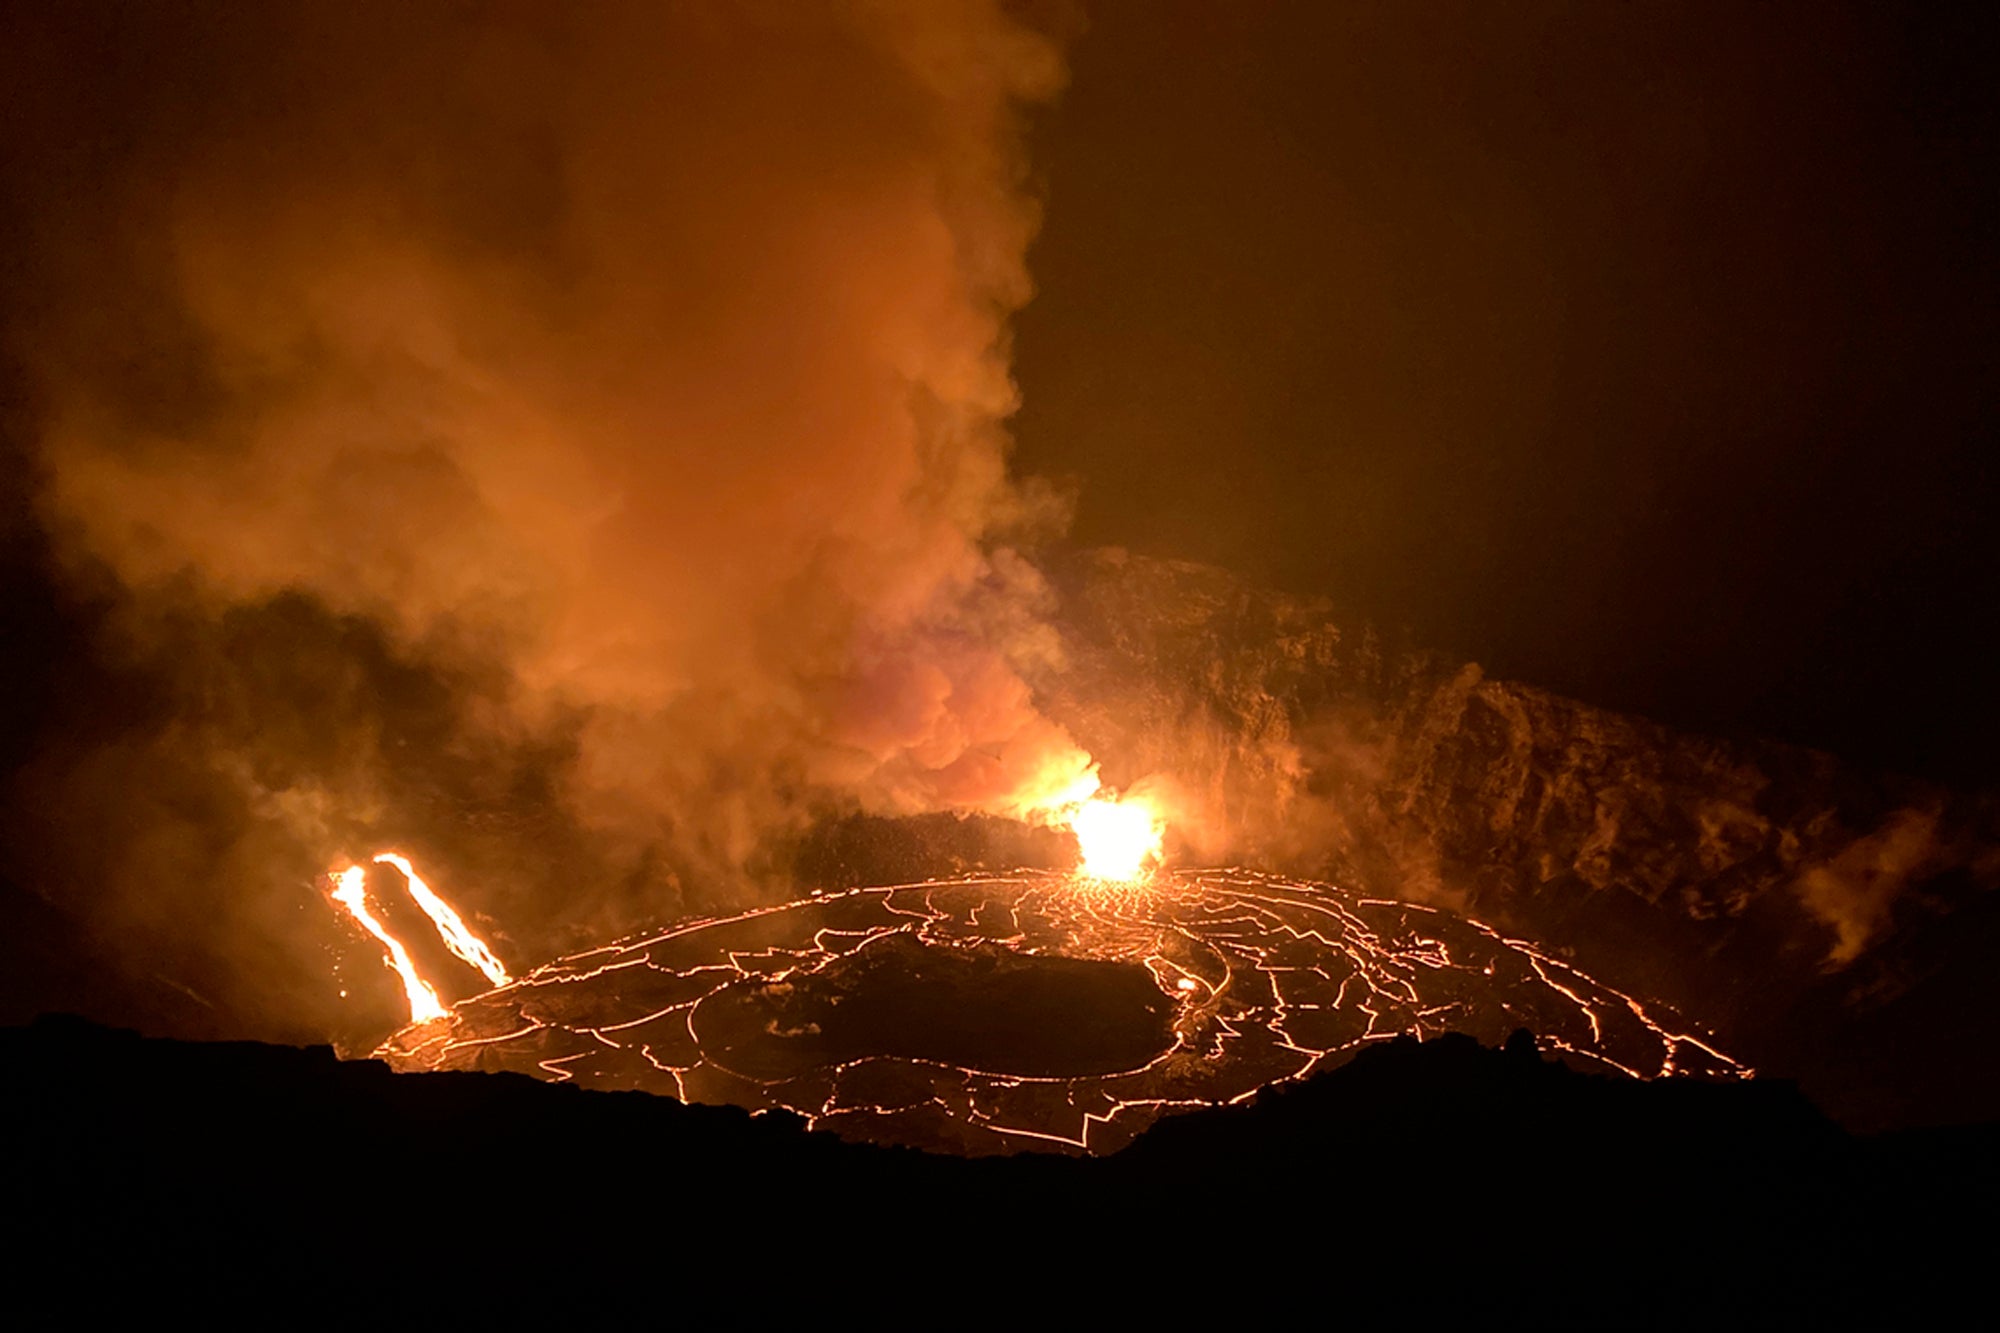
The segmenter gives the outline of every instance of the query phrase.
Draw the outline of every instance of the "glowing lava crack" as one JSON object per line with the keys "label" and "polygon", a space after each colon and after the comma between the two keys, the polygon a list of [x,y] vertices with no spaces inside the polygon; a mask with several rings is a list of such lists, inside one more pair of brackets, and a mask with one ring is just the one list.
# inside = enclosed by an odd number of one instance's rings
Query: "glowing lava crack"
{"label": "glowing lava crack", "polygon": [[1114,1151],[1165,1112],[1247,1099],[1260,1088],[1342,1063],[1370,1040],[1460,1030],[1495,1045],[1520,1026],[1572,1062],[1634,1076],[1745,1076],[1751,1072],[1673,1019],[1492,928],[1441,911],[1238,871],[1161,874],[1143,886],[1120,887],[1064,875],[1025,873],[843,891],[724,919],[699,921],[559,961],[396,1035],[377,1053],[400,1069],[507,1069],[603,1089],[641,1089],[694,1101],[789,1109],[845,1137],[974,1154],[1036,1149]]}

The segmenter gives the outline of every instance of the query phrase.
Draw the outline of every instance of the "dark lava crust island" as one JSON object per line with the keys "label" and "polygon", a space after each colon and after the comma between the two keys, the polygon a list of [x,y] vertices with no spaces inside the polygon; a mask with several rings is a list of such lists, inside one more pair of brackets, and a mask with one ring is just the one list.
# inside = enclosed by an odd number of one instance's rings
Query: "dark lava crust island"
{"label": "dark lava crust island", "polygon": [[730,917],[689,923],[546,965],[510,986],[461,1002],[448,1017],[401,1031],[377,1053],[398,1069],[512,1071],[598,1089],[651,1091],[684,1101],[793,1112],[847,1139],[977,1156],[1026,1150],[1113,1153],[1164,1114],[1244,1101],[1262,1089],[1344,1064],[1371,1042],[1459,1031],[1496,1046],[1518,1028],[1578,1067],[1634,1077],[1743,1077],[1750,1072],[1677,1016],[1606,986],[1531,945],[1445,911],[1239,871],[1173,873],[1133,887],[1035,871],[851,890]]}

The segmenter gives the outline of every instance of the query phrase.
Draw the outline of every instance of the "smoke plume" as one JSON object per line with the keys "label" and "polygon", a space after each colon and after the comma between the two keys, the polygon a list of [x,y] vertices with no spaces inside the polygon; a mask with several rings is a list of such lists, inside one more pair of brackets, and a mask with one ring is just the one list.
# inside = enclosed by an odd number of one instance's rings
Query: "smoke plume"
{"label": "smoke plume", "polygon": [[[13,426],[39,473],[38,514],[68,585],[96,599],[95,651],[137,720],[49,745],[17,781],[37,825],[36,890],[76,898],[101,927],[297,970],[297,881],[381,830],[464,828],[466,868],[564,889],[532,910],[494,886],[474,901],[504,921],[575,922],[619,895],[626,917],[750,885],[775,844],[822,809],[1029,811],[1088,771],[1090,759],[1034,707],[1031,684],[1059,661],[1039,575],[1016,550],[1061,527],[1061,498],[1009,478],[1004,420],[1014,408],[1007,320],[1031,293],[1023,258],[1039,214],[1023,179],[1022,120],[1063,78],[1057,43],[990,2],[698,3],[24,6],[4,20],[7,356],[30,405]],[[553,828],[476,833],[526,808]]]}

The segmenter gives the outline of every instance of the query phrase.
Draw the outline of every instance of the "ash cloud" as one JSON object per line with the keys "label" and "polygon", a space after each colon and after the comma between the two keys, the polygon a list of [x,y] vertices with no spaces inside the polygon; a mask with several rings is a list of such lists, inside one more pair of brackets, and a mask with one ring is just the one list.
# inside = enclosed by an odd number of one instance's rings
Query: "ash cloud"
{"label": "ash cloud", "polygon": [[[1040,575],[1017,551],[1061,528],[1061,497],[1008,476],[1009,316],[1031,295],[1024,254],[1039,219],[1021,153],[1022,116],[1061,87],[1060,44],[997,3],[18,6],[4,17],[7,361],[29,404],[10,429],[38,475],[37,513],[66,586],[97,599],[96,654],[146,684],[137,723],[49,745],[17,778],[37,892],[72,899],[106,931],[186,937],[192,947],[298,972],[297,877],[392,827],[465,843],[468,866],[564,886],[532,908],[498,891],[474,904],[547,932],[620,901],[614,920],[753,889],[782,839],[823,809],[1022,811],[1083,772],[1090,760],[1035,707],[1033,683],[1061,661]],[[572,833],[522,847],[465,812],[559,808]],[[455,794],[422,825],[426,773]]]}

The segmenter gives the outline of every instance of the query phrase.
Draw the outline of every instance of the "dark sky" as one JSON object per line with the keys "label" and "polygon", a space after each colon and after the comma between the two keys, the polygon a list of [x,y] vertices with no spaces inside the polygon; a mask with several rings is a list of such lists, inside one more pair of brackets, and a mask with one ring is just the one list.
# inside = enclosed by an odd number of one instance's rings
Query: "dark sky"
{"label": "dark sky", "polygon": [[1018,321],[1019,466],[1079,482],[1078,538],[1213,562],[1391,624],[1498,672],[1696,728],[1771,733],[1906,770],[1989,784],[2000,726],[1986,644],[2000,581],[1993,531],[1996,313],[1993,26],[1970,6],[1533,3],[1242,4],[1101,0],[1074,51],[1071,87],[1033,144],[1049,212],[1030,261],[1041,293]]}

